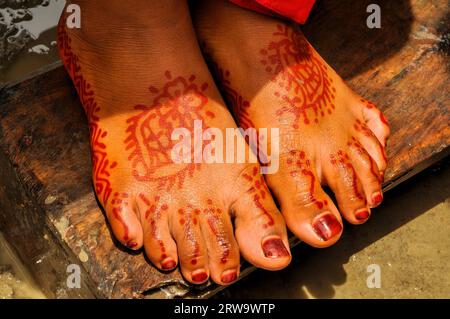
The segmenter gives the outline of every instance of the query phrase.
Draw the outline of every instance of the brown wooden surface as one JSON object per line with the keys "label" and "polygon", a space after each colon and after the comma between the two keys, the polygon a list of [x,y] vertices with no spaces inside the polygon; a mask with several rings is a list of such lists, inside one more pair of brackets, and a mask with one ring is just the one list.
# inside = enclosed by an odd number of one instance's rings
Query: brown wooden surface
{"label": "brown wooden surface", "polygon": [[[39,283],[50,297],[143,297],[145,292],[151,297],[164,297],[167,292],[181,295],[204,296],[214,291],[215,285],[193,290],[184,284],[178,272],[167,274],[160,273],[147,262],[142,253],[130,254],[114,242],[92,190],[87,125],[76,94],[63,68],[58,68],[0,91],[0,229],[31,268]],[[450,141],[449,42],[449,25],[447,1],[378,1],[382,8],[382,30],[369,30],[366,26],[366,6],[372,1],[352,0],[329,0],[319,2],[305,31],[312,43],[325,58],[350,84],[359,93],[377,103],[385,112],[391,124],[392,134],[388,149],[390,164],[386,177],[386,188],[391,187],[428,166],[438,158],[448,154]],[[83,283],[81,290],[71,290],[66,287],[66,266],[72,262],[83,266]],[[246,267],[243,273],[249,273],[253,268]],[[163,292],[156,289],[163,286],[167,287]]]}

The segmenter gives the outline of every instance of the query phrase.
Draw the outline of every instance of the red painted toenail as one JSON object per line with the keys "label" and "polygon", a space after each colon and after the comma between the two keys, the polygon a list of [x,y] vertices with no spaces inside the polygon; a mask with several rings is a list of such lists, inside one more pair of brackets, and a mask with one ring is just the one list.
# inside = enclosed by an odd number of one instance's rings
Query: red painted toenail
{"label": "red painted toenail", "polygon": [[383,198],[383,194],[382,196],[381,192],[377,192],[372,195],[372,206],[375,207],[379,205],[382,202]]}
{"label": "red painted toenail", "polygon": [[330,239],[340,233],[342,229],[342,226],[335,216],[333,214],[329,213],[321,216],[318,218],[316,220],[313,224],[313,228],[316,233],[322,240],[326,241]]}
{"label": "red painted toenail", "polygon": [[279,237],[275,236],[271,236],[271,237],[264,239],[262,243],[262,247],[265,257],[270,258],[280,258],[289,256],[289,253],[285,246],[283,242]]}
{"label": "red painted toenail", "polygon": [[366,209],[362,209],[360,210],[355,212],[355,215],[356,219],[361,221],[366,220],[369,218],[370,214],[368,210]]}
{"label": "red painted toenail", "polygon": [[135,242],[131,241],[127,243],[127,246],[130,248],[134,248],[139,245]]}
{"label": "red painted toenail", "polygon": [[208,277],[208,275],[205,270],[201,269],[197,270],[192,273],[192,280],[197,283],[203,283]]}
{"label": "red painted toenail", "polygon": [[177,264],[176,264],[175,260],[174,260],[170,257],[169,257],[165,259],[161,262],[161,268],[164,270],[171,270],[175,268]]}
{"label": "red painted toenail", "polygon": [[235,270],[229,270],[231,271],[226,271],[222,274],[221,279],[223,283],[228,284],[234,282],[237,278],[237,271]]}

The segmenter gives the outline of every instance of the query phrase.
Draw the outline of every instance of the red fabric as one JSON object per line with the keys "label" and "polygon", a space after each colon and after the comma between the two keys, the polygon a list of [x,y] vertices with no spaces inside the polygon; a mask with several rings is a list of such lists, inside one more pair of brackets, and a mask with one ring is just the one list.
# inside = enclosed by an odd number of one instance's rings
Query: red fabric
{"label": "red fabric", "polygon": [[293,20],[298,23],[305,24],[315,2],[315,0],[228,0],[242,7],[261,13],[271,15],[279,15],[289,19]]}

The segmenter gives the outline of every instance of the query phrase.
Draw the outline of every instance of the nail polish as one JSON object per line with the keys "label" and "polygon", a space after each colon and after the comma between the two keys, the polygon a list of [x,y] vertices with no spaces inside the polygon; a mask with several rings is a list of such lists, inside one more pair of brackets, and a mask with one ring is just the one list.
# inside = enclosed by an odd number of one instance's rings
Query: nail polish
{"label": "nail polish", "polygon": [[283,242],[279,237],[275,236],[271,236],[271,237],[265,239],[262,243],[262,247],[265,257],[270,258],[280,258],[289,256],[289,253],[285,246]]}
{"label": "nail polish", "polygon": [[161,268],[164,270],[171,270],[175,268],[177,264],[176,263],[174,259],[170,257],[168,257],[162,261],[161,264]]}
{"label": "nail polish", "polygon": [[234,282],[237,278],[237,271],[235,270],[228,270],[230,271],[226,271],[222,274],[221,279],[223,283],[228,284]]}
{"label": "nail polish", "polygon": [[381,192],[376,192],[372,194],[372,206],[375,207],[379,205],[382,202],[383,198],[383,194],[382,196]]}
{"label": "nail polish", "polygon": [[340,223],[334,215],[330,213],[323,215],[316,219],[313,224],[313,228],[315,232],[322,240],[326,241],[330,239],[340,233],[342,229],[342,225]]}
{"label": "nail polish", "polygon": [[131,241],[127,243],[127,246],[132,249],[136,247],[138,244],[135,242]]}
{"label": "nail polish", "polygon": [[369,211],[365,208],[360,210],[359,210],[355,212],[355,216],[357,220],[362,221],[367,220],[370,216],[370,215]]}
{"label": "nail polish", "polygon": [[208,275],[204,269],[200,269],[195,271],[192,273],[192,280],[197,283],[203,283],[208,277]]}

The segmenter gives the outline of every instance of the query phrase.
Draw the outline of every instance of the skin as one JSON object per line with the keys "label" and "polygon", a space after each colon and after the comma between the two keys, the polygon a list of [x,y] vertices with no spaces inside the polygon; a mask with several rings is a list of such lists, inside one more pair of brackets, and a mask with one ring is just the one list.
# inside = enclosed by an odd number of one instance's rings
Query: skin
{"label": "skin", "polygon": [[[314,247],[327,247],[336,242],[342,232],[342,215],[353,224],[363,224],[370,216],[370,209],[382,202],[381,184],[386,164],[385,144],[390,131],[386,120],[375,105],[355,94],[310,45],[299,30],[289,24],[242,9],[221,0],[199,1],[194,9],[195,34],[186,2],[182,0],[156,1],[138,1],[134,7],[123,6],[122,1],[73,1],[83,8],[83,29],[65,30],[63,17],[60,24],[58,43],[63,61],[74,83],[86,112],[91,134],[91,140],[94,188],[117,240],[134,251],[143,248],[152,263],[165,272],[179,266],[187,281],[200,285],[210,278],[219,284],[230,284],[239,277],[240,254],[255,266],[271,270],[281,269],[291,261],[284,220],[295,235]],[[193,132],[193,120],[201,120],[205,127],[224,129],[237,127],[221,96],[224,96],[241,127],[280,128],[280,170],[273,175],[261,176],[259,164],[174,164],[169,153],[175,144],[169,139],[174,128],[184,127]],[[221,95],[206,66],[203,56],[206,56],[220,86]],[[322,189],[327,184],[335,194],[338,208]],[[271,194],[276,197],[284,216],[277,209]],[[203,53],[197,45],[197,39],[202,45]],[[259,145],[249,145],[254,151]]]}
{"label": "skin", "polygon": [[270,270],[278,270],[288,265],[291,259],[284,221],[270,194],[257,164],[176,164],[171,161],[170,152],[174,144],[170,138],[173,128],[184,127],[193,132],[193,120],[202,120],[204,126],[222,129],[237,127],[216,87],[198,47],[186,2],[181,0],[139,1],[133,6],[123,6],[122,0],[106,1],[73,1],[81,6],[83,16],[82,29],[66,29],[64,15],[59,25],[58,44],[62,60],[77,90],[86,113],[91,135],[93,181],[96,193],[118,242],[133,250],[143,249],[152,263],[162,271],[169,271],[179,266],[186,280],[199,285],[210,278],[218,284],[230,284],[239,277],[240,254],[253,265]]}
{"label": "skin", "polygon": [[[224,0],[204,0],[196,2],[193,12],[195,29],[205,55],[220,87],[238,122],[244,127],[249,125],[259,128],[280,128],[280,170],[275,174],[265,176],[269,188],[279,204],[288,227],[297,237],[315,247],[328,247],[338,240],[342,232],[342,216],[351,224],[361,224],[367,221],[371,213],[371,208],[378,206],[382,200],[381,184],[387,164],[385,149],[389,128],[387,121],[376,106],[353,92],[328,64],[320,56],[308,42],[297,26],[238,7]],[[326,185],[333,191],[337,201],[336,206],[323,189]]]}

